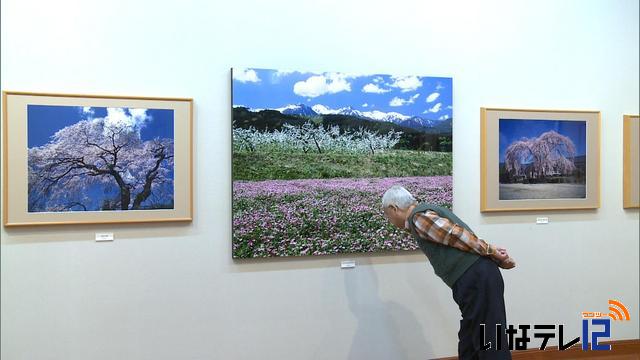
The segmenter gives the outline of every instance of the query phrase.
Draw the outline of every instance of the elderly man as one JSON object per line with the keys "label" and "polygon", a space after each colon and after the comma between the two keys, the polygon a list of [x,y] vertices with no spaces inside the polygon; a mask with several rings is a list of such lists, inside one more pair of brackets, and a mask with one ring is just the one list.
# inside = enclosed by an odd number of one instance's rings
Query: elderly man
{"label": "elderly man", "polygon": [[[505,249],[497,247],[476,236],[466,224],[448,209],[430,204],[418,204],[414,197],[402,186],[393,186],[385,192],[382,201],[385,217],[396,227],[410,231],[429,260],[435,272],[452,290],[452,294],[462,313],[458,335],[458,354],[460,359],[511,359],[505,332],[506,324],[506,317],[504,301],[504,282],[498,267],[509,269],[514,267],[515,263]],[[496,324],[503,324],[500,339],[502,350],[496,350]],[[483,350],[484,345],[491,343],[491,349]],[[484,340],[481,325],[485,323]]]}

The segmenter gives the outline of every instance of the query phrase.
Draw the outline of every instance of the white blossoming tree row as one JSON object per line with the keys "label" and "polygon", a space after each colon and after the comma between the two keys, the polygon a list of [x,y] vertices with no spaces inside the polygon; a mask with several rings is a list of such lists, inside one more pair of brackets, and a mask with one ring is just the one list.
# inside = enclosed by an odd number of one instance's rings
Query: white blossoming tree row
{"label": "white blossoming tree row", "polygon": [[280,130],[268,131],[260,131],[252,127],[247,129],[233,127],[233,141],[234,151],[245,151],[249,152],[264,151],[295,151],[323,153],[328,152],[345,152],[368,153],[372,154],[393,148],[400,140],[402,133],[392,130],[385,134],[381,134],[361,127],[357,130],[347,131],[341,131],[338,125],[330,126],[315,125],[309,121],[304,124],[297,126],[285,123]]}

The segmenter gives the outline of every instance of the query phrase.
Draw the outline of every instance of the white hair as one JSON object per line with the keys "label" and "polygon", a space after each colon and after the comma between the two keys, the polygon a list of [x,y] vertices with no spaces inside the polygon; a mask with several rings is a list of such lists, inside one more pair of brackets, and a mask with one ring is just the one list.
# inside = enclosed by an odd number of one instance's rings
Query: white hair
{"label": "white hair", "polygon": [[384,209],[390,206],[395,206],[400,209],[406,209],[413,205],[417,203],[416,199],[412,196],[410,192],[403,187],[398,185],[394,185],[385,192],[382,198],[382,205]]}

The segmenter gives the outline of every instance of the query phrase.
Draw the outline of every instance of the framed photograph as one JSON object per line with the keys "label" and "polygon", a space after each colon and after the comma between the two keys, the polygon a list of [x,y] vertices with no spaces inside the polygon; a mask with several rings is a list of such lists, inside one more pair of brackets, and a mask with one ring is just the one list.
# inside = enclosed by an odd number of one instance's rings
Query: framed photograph
{"label": "framed photograph", "polygon": [[390,186],[402,185],[418,199],[451,208],[452,202],[452,78],[409,75],[359,74],[233,68],[232,72],[233,190],[233,258],[323,255],[327,254],[414,250],[419,248],[409,234],[395,228],[384,218],[381,208],[381,197]]}
{"label": "framed photograph", "polygon": [[564,209],[591,209],[600,207],[600,112],[592,111],[541,110],[481,108],[481,212],[500,211],[549,210]]}
{"label": "framed photograph", "polygon": [[3,222],[5,226],[117,223],[173,221],[190,221],[192,217],[192,99],[51,94],[16,92],[3,92],[3,144],[4,184]]}
{"label": "framed photograph", "polygon": [[624,115],[623,128],[623,164],[623,208],[640,208],[640,117],[637,115]]}

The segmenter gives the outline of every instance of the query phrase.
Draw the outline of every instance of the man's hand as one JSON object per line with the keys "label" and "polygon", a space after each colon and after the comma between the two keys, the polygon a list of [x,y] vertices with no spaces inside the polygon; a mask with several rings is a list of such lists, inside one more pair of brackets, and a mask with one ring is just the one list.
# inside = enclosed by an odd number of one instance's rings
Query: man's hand
{"label": "man's hand", "polygon": [[515,267],[516,263],[515,262],[508,254],[506,249],[501,247],[496,247],[495,249],[495,253],[491,254],[491,257],[498,263],[499,267],[506,269],[510,269],[514,267]]}

